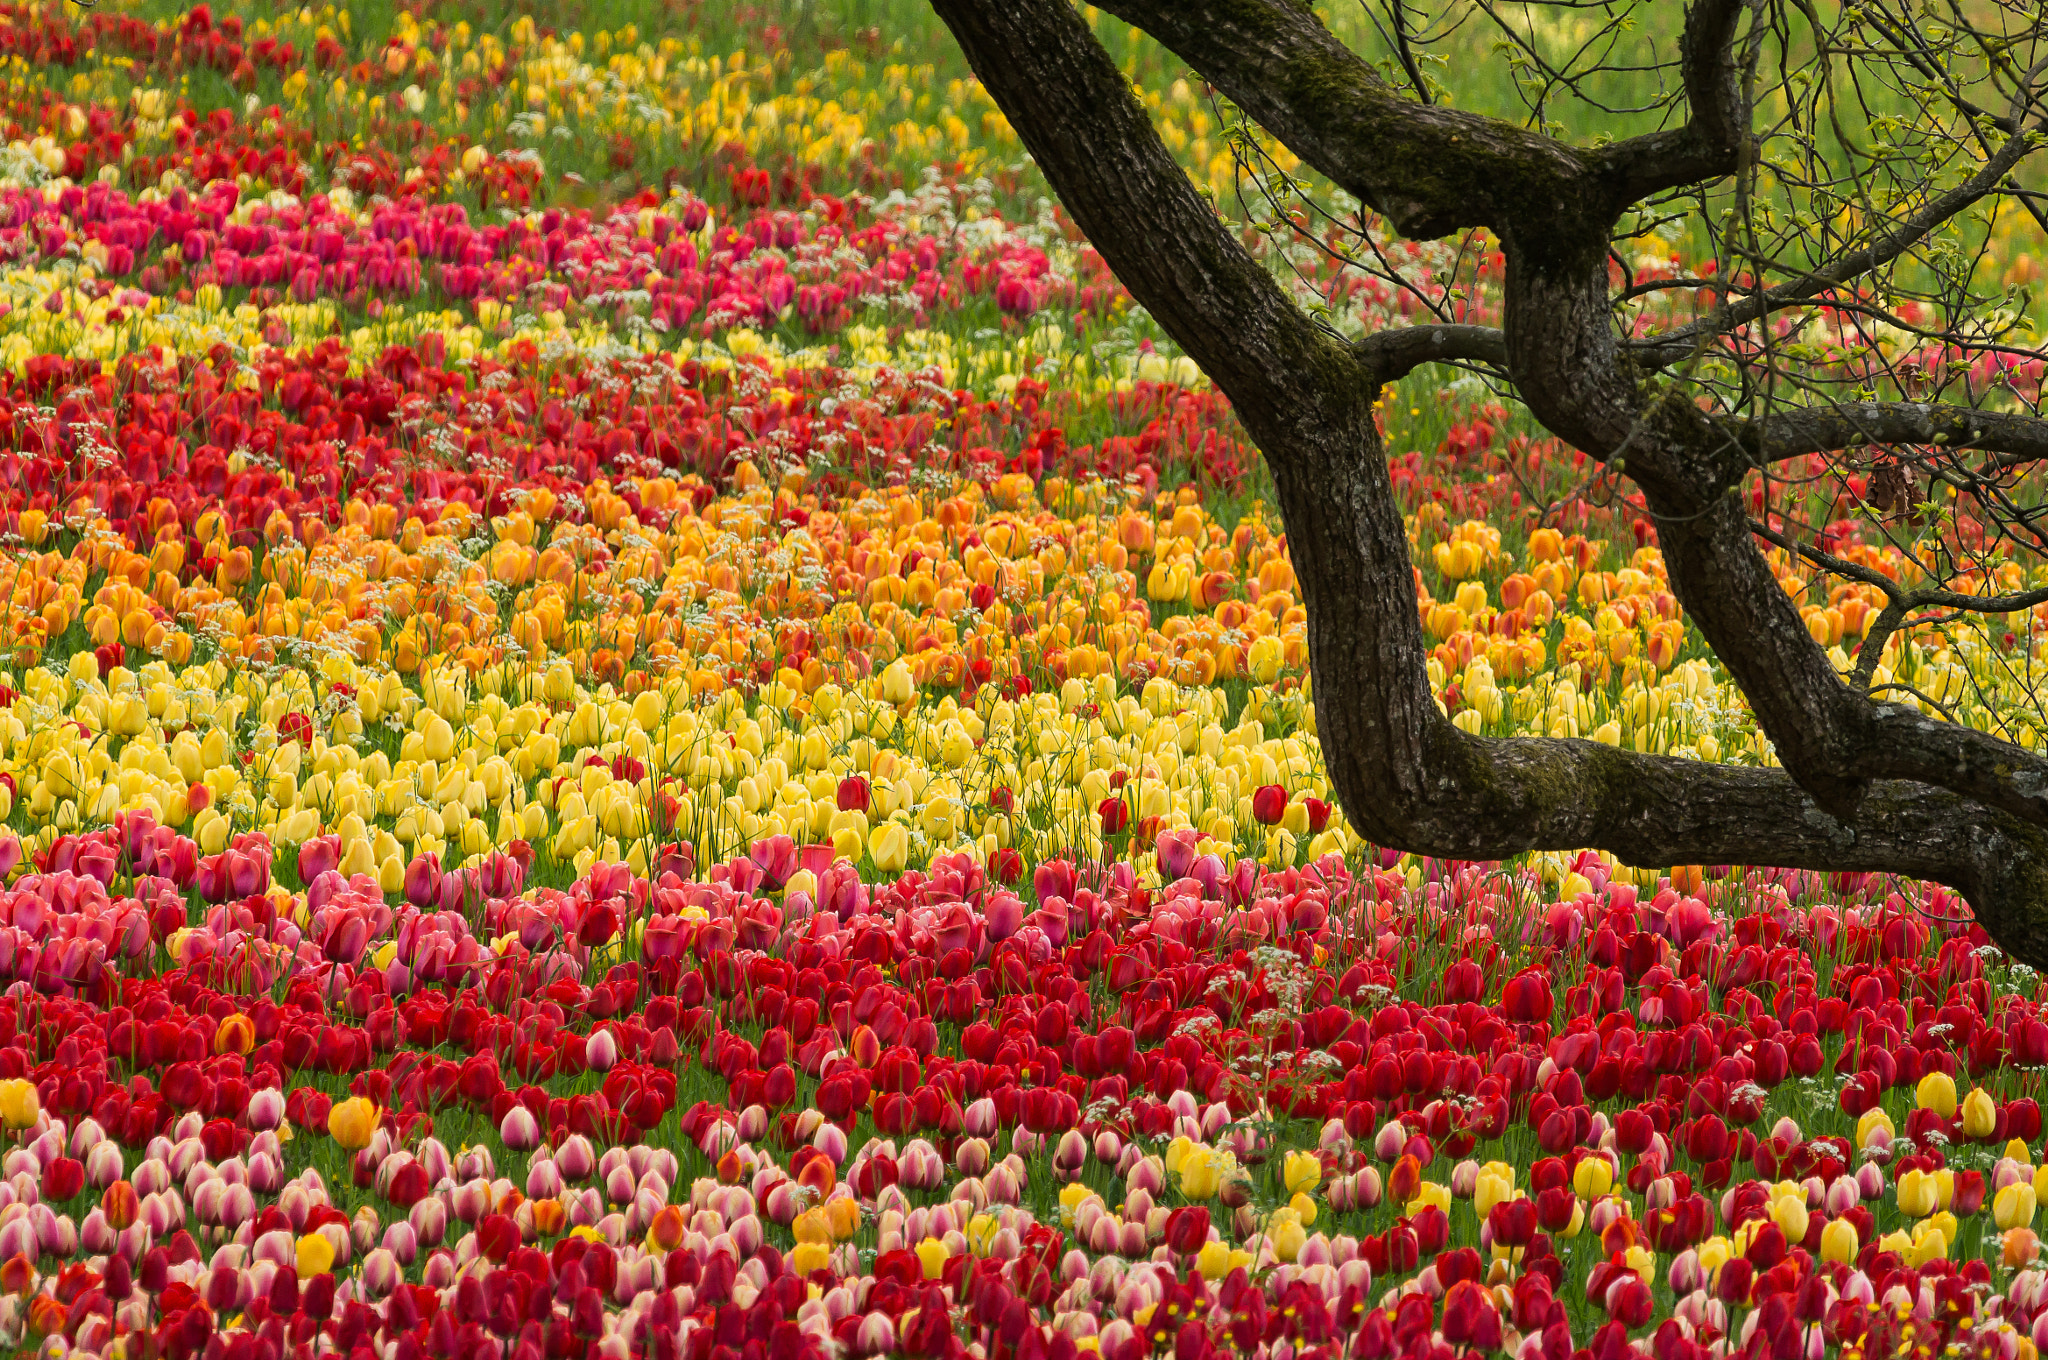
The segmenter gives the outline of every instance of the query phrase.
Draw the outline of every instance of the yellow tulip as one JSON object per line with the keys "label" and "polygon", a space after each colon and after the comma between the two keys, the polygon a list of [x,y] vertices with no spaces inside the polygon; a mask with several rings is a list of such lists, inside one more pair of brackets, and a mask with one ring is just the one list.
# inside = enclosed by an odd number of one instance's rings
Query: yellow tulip
{"label": "yellow tulip", "polygon": [[1916,1232],[1910,1245],[1904,1256],[1907,1264],[1916,1269],[1934,1260],[1946,1258],[1949,1242],[1948,1237],[1938,1228],[1924,1227],[1921,1231]]}
{"label": "yellow tulip", "polygon": [[1997,1112],[1995,1102],[1982,1088],[1973,1088],[1963,1100],[1961,1106],[1963,1131],[1966,1137],[1977,1140],[1989,1138],[1995,1130],[1997,1122]]}
{"label": "yellow tulip", "polygon": [[951,1254],[943,1240],[936,1237],[926,1237],[914,1248],[921,1265],[923,1277],[928,1280],[941,1279],[945,1265]]}
{"label": "yellow tulip", "polygon": [[1922,1077],[1916,1088],[1915,1096],[1917,1107],[1930,1110],[1945,1119],[1953,1115],[1958,1105],[1957,1090],[1953,1078],[1941,1071],[1933,1071]]}
{"label": "yellow tulip", "polygon": [[1896,1202],[1901,1213],[1917,1218],[1924,1217],[1933,1212],[1937,1204],[1937,1191],[1933,1178],[1915,1167],[1901,1175],[1895,1187]]}
{"label": "yellow tulip", "polygon": [[799,1277],[807,1277],[819,1270],[829,1268],[832,1250],[827,1244],[815,1242],[803,1242],[797,1244],[789,1254],[788,1261]]}
{"label": "yellow tulip", "polygon": [[1316,1154],[1304,1151],[1290,1150],[1284,1160],[1283,1182],[1290,1196],[1300,1194],[1311,1194],[1320,1186],[1323,1172],[1320,1159]]}
{"label": "yellow tulip", "polygon": [[368,1146],[381,1118],[381,1112],[375,1104],[363,1097],[352,1097],[334,1105],[329,1113],[328,1126],[330,1134],[339,1145],[349,1151],[356,1151]]}
{"label": "yellow tulip", "polygon": [[1277,1259],[1284,1263],[1290,1263],[1296,1260],[1306,1242],[1307,1234],[1299,1220],[1288,1210],[1282,1209],[1275,1212],[1268,1228],[1268,1240]]}
{"label": "yellow tulip", "polygon": [[336,1257],[335,1247],[324,1234],[315,1232],[299,1238],[296,1249],[296,1269],[300,1280],[308,1280],[331,1271]]}
{"label": "yellow tulip", "polygon": [[1772,1202],[1771,1217],[1784,1233],[1788,1242],[1797,1243],[1804,1240],[1809,1226],[1809,1212],[1803,1197],[1783,1196]]}
{"label": "yellow tulip", "polygon": [[1204,1279],[1212,1282],[1224,1279],[1235,1269],[1249,1268],[1254,1261],[1249,1252],[1231,1248],[1222,1240],[1211,1240],[1203,1245],[1196,1257],[1196,1268]]}
{"label": "yellow tulip", "polygon": [[1476,1180],[1473,1200],[1475,1213],[1482,1222],[1486,1220],[1493,1207],[1514,1198],[1514,1188],[1511,1178],[1501,1176],[1492,1169],[1493,1163],[1481,1170]]}
{"label": "yellow tulip", "polygon": [[1318,1211],[1314,1200],[1305,1194],[1297,1193],[1291,1198],[1287,1207],[1305,1227],[1314,1225]]}
{"label": "yellow tulip", "polygon": [[1580,1161],[1573,1174],[1573,1186],[1576,1193],[1582,1200],[1591,1201],[1604,1197],[1610,1190],[1614,1179],[1612,1165],[1603,1157],[1587,1157]]}
{"label": "yellow tulip", "polygon": [[2030,1226],[2037,1204],[2037,1199],[2032,1183],[2022,1181],[2006,1185],[1995,1194],[1993,1204],[1993,1218],[1997,1227],[2002,1230]]}
{"label": "yellow tulip", "polygon": [[1411,1217],[1426,1207],[1433,1206],[1448,1214],[1452,1198],[1450,1188],[1442,1184],[1424,1181],[1418,1186],[1415,1197],[1406,1204],[1404,1212]]}
{"label": "yellow tulip", "polygon": [[907,829],[899,823],[883,823],[872,831],[868,839],[869,854],[878,872],[886,874],[900,873],[907,864],[909,856],[909,842]]}
{"label": "yellow tulip", "polygon": [[1215,1197],[1221,1190],[1223,1170],[1221,1158],[1212,1150],[1198,1145],[1190,1150],[1182,1159],[1179,1174],[1181,1192],[1190,1200],[1205,1200]]}
{"label": "yellow tulip", "polygon": [[1854,1224],[1844,1219],[1835,1219],[1824,1227],[1821,1235],[1820,1250],[1823,1261],[1831,1263],[1849,1263],[1854,1261],[1860,1249],[1857,1231]]}
{"label": "yellow tulip", "polygon": [[36,1086],[26,1079],[9,1079],[0,1082],[0,1120],[10,1129],[26,1128],[35,1124],[40,1112],[39,1098]]}

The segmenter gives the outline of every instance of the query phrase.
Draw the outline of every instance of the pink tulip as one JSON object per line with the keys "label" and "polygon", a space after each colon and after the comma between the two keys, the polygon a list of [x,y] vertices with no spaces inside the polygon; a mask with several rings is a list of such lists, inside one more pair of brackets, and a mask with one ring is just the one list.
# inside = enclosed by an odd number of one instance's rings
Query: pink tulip
{"label": "pink tulip", "polygon": [[425,909],[437,901],[443,877],[438,855],[431,853],[424,853],[414,857],[405,868],[403,889],[406,900],[415,907]]}
{"label": "pink tulip", "polygon": [[252,1093],[246,1112],[246,1119],[250,1128],[258,1131],[276,1129],[282,1123],[284,1116],[284,1094],[275,1088],[267,1087]]}
{"label": "pink tulip", "polygon": [[554,1161],[564,1180],[570,1183],[578,1183],[590,1177],[596,1168],[596,1155],[589,1140],[581,1134],[572,1134],[555,1153]]}
{"label": "pink tulip", "polygon": [[438,1197],[430,1197],[416,1202],[409,1211],[407,1221],[419,1247],[430,1248],[438,1246],[445,1237],[449,1215],[447,1202]]}
{"label": "pink tulip", "polygon": [[521,1105],[513,1105],[500,1122],[500,1137],[508,1149],[514,1152],[529,1152],[539,1144],[540,1132],[538,1124],[531,1112]]}

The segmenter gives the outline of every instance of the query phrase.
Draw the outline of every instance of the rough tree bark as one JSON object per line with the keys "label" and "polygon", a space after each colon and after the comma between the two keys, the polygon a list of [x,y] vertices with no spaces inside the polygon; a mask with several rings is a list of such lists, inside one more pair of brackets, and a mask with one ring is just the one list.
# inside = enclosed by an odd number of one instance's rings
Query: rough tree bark
{"label": "rough tree bark", "polygon": [[[2048,446],[2041,422],[1954,409],[1873,403],[1849,415],[1823,409],[1748,422],[1713,417],[1651,376],[1692,340],[1633,356],[1614,332],[1606,261],[1610,228],[1646,194],[1735,172],[1751,150],[1733,50],[1743,0],[1693,0],[1682,45],[1687,126],[1586,151],[1500,121],[1416,101],[1393,89],[1291,0],[1106,0],[1105,9],[1152,34],[1310,164],[1412,236],[1486,226],[1507,256],[1503,327],[1433,326],[1384,332],[1349,346],[1311,324],[1245,250],[1169,154],[1119,71],[1066,0],[932,0],[1069,213],[1135,296],[1227,395],[1270,463],[1305,604],[1318,725],[1330,778],[1353,827],[1379,843],[1443,857],[1492,859],[1540,849],[1601,848],[1636,866],[1726,862],[1905,873],[1955,886],[2007,953],[2048,968],[2048,761],[2008,742],[1871,698],[1839,677],[1773,576],[1734,488],[1754,466],[1864,439],[1960,430],[1979,448],[2026,457]],[[1407,540],[1372,411],[1381,389],[1421,363],[1455,357],[1500,361],[1540,423],[1642,489],[1677,596],[1748,697],[1784,768],[1738,768],[1630,752],[1583,740],[1477,738],[1440,713],[1430,689]],[[1787,291],[1808,297],[1907,248],[1894,237]],[[1952,213],[1989,190],[2010,162],[1937,201]]]}

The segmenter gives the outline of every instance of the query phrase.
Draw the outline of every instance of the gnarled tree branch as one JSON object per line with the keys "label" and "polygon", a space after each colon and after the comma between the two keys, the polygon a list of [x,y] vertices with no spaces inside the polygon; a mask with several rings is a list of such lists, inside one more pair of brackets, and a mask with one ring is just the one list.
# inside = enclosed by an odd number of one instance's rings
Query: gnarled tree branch
{"label": "gnarled tree branch", "polygon": [[1598,157],[1510,123],[1440,105],[1424,105],[1389,87],[1304,5],[1287,0],[1247,0],[1191,5],[1172,0],[1107,0],[1105,10],[1150,33],[1309,164],[1389,219],[1402,234],[1426,240],[1469,226],[1484,226],[1503,236],[1518,231],[1533,238],[1547,228],[1581,224],[1604,211],[1604,204],[1586,198],[1586,186],[1600,164]]}
{"label": "gnarled tree branch", "polygon": [[1384,385],[1398,380],[1420,365],[1431,362],[1465,362],[1500,365],[1506,362],[1505,340],[1500,329],[1470,325],[1426,325],[1373,333],[1357,343],[1355,350],[1375,383]]}
{"label": "gnarled tree branch", "polygon": [[1669,189],[1725,177],[1740,169],[1750,136],[1748,111],[1741,90],[1741,73],[1734,49],[1736,28],[1746,0],[1702,0],[1689,10],[1682,42],[1681,71],[1691,117],[1683,127],[1628,139],[1604,151],[1603,159],[1617,199],[1625,206]]}
{"label": "gnarled tree branch", "polygon": [[[1388,90],[1303,9],[1274,0],[1224,0],[1168,6],[1161,0],[1118,0],[1111,9],[1153,32],[1319,169],[1415,233],[1479,223],[1497,230],[1508,258],[1505,323],[1498,337],[1479,328],[1424,327],[1341,346],[1300,316],[1199,197],[1067,0],[933,0],[982,79],[1078,222],[1136,297],[1228,395],[1271,465],[1306,608],[1319,730],[1330,775],[1352,826],[1381,843],[1446,856],[1497,858],[1534,849],[1603,848],[1633,863],[1761,862],[1906,873],[1946,881],[1968,894],[1984,924],[2013,955],[2048,966],[2048,764],[2010,744],[1858,695],[1844,686],[1773,576],[1722,473],[1734,432],[1676,392],[1656,399],[1638,389],[1609,325],[1605,207],[1596,192],[1574,205],[1558,201],[1567,188],[1584,191],[1600,159],[1535,134],[1410,101]],[[1541,421],[1641,485],[1682,600],[1750,697],[1787,768],[1735,768],[1632,753],[1585,741],[1469,737],[1440,712],[1429,686],[1408,545],[1371,409],[1381,383],[1421,361],[1452,356],[1503,363]],[[1719,0],[1696,0],[1696,31],[1734,32]],[[1702,62],[1702,89],[1725,76],[1725,63]],[[1696,126],[1725,132],[1712,109],[1695,112]]]}
{"label": "gnarled tree branch", "polygon": [[1952,404],[1866,401],[1818,405],[1733,424],[1729,431],[1730,455],[1723,476],[1730,486],[1752,469],[1812,454],[1866,446],[1939,446],[1954,450],[1980,450],[1994,455],[1989,465],[2002,468],[2048,458],[2048,422],[2037,417]]}

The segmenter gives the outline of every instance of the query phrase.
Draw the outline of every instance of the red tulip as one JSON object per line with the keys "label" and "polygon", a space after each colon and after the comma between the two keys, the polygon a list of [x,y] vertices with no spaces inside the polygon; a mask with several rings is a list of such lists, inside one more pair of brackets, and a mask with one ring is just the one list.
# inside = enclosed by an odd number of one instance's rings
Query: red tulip
{"label": "red tulip", "polygon": [[840,811],[850,811],[867,812],[871,804],[871,787],[866,777],[859,775],[851,775],[840,779],[837,790],[837,806]]}
{"label": "red tulip", "polygon": [[1191,1206],[1174,1210],[1167,1219],[1166,1241],[1169,1248],[1180,1255],[1191,1255],[1199,1251],[1208,1240],[1211,1227],[1210,1213],[1206,1206]]}
{"label": "red tulip", "polygon": [[1768,1270],[1786,1258],[1789,1248],[1784,1232],[1775,1221],[1765,1221],[1756,1231],[1744,1253],[1745,1258],[1759,1271]]}
{"label": "red tulip", "polygon": [[431,1192],[432,1187],[426,1169],[416,1161],[407,1161],[392,1177],[386,1192],[386,1198],[401,1208],[408,1209]]}
{"label": "red tulip", "polygon": [[[1534,1201],[1523,1198],[1496,1203],[1489,1213],[1487,1221],[1494,1243],[1515,1247],[1525,1246],[1533,1239],[1538,1227],[1538,1208]],[[1568,1209],[1565,1216],[1568,1224],[1570,1215]]]}
{"label": "red tulip", "polygon": [[1986,1188],[1983,1172],[1976,1170],[1955,1171],[1951,1209],[1957,1216],[1966,1216],[1976,1214],[1982,1210],[1986,1197]]}
{"label": "red tulip", "polygon": [[1695,1162],[1708,1163],[1722,1159],[1728,1155],[1729,1136],[1727,1127],[1717,1115],[1708,1113],[1684,1126],[1681,1139],[1686,1154]]}
{"label": "red tulip", "polygon": [[1113,836],[1122,832],[1129,823],[1130,815],[1129,804],[1120,796],[1112,796],[1102,800],[1097,809],[1104,836]]}
{"label": "red tulip", "polygon": [[494,1263],[502,1263],[519,1244],[521,1239],[520,1230],[508,1215],[492,1212],[484,1216],[477,1227],[479,1253]]}
{"label": "red tulip", "polygon": [[1278,785],[1266,785],[1257,789],[1252,796],[1252,810],[1254,819],[1261,824],[1269,826],[1278,824],[1285,814],[1289,799],[1285,789]]}
{"label": "red tulip", "polygon": [[1444,975],[1444,998],[1447,1003],[1460,1004],[1478,1002],[1483,995],[1485,988],[1485,977],[1479,965],[1469,958],[1461,958],[1449,966]]}
{"label": "red tulip", "polygon": [[1516,974],[1503,986],[1501,1006],[1503,1014],[1515,1023],[1533,1023],[1549,1021],[1554,1014],[1554,1004],[1547,974],[1540,969],[1530,968]]}
{"label": "red tulip", "polygon": [[1498,1350],[1502,1344],[1501,1320],[1490,1295],[1483,1285],[1471,1280],[1459,1280],[1445,1296],[1442,1331],[1444,1340],[1454,1346],[1461,1346],[1483,1352]]}
{"label": "red tulip", "polygon": [[1620,1112],[1615,1119],[1616,1146],[1619,1151],[1629,1155],[1639,1155],[1647,1149],[1656,1132],[1655,1126],[1649,1117],[1640,1109],[1628,1109]]}
{"label": "red tulip", "polygon": [[[1545,1232],[1560,1233],[1570,1225],[1577,1202],[1576,1197],[1570,1187],[1554,1186],[1539,1191],[1534,1199],[1538,1226]],[[1495,1228],[1496,1240],[1500,1240],[1499,1228]]]}
{"label": "red tulip", "polygon": [[1332,805],[1316,797],[1308,796],[1302,800],[1307,814],[1308,826],[1311,834],[1321,834],[1327,827],[1332,810]]}
{"label": "red tulip", "polygon": [[1654,1296],[1638,1276],[1631,1272],[1626,1274],[1610,1285],[1604,1302],[1610,1315],[1631,1331],[1648,1323],[1655,1310]]}

